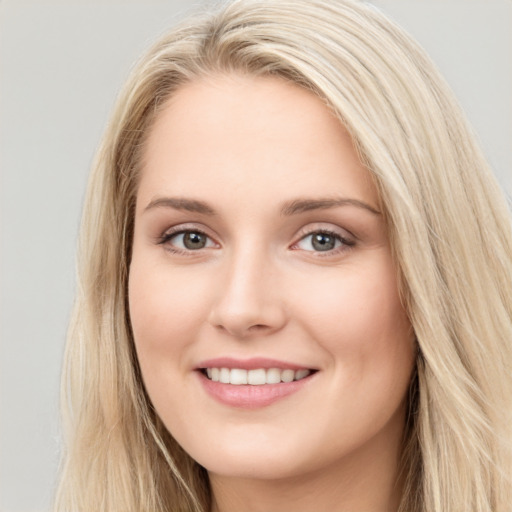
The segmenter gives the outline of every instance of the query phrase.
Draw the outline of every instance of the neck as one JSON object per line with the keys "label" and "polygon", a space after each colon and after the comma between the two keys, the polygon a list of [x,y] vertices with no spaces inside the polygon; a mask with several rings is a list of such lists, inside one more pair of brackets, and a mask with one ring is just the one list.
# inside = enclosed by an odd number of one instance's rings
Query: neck
{"label": "neck", "polygon": [[242,509],[246,512],[310,512],[314,510],[328,510],[332,512],[396,512],[399,506],[403,485],[399,475],[399,460],[401,452],[401,439],[390,442],[389,435],[378,435],[375,439],[339,460],[335,464],[303,474],[277,479],[240,478],[213,474],[209,475],[213,498],[212,512],[238,512]]}

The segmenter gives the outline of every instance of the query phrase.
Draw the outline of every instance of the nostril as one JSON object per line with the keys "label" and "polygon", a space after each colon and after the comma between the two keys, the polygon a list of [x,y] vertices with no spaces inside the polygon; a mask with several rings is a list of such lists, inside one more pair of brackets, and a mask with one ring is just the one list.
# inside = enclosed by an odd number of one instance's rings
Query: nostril
{"label": "nostril", "polygon": [[243,297],[233,291],[228,291],[213,304],[207,322],[218,330],[240,339],[256,335],[267,335],[283,327],[286,323],[286,316],[284,312],[282,302],[277,298],[265,296],[258,299],[257,295],[249,297],[248,293]]}
{"label": "nostril", "polygon": [[249,326],[249,330],[256,331],[267,329],[268,329],[268,326],[261,324],[257,324],[250,327]]}

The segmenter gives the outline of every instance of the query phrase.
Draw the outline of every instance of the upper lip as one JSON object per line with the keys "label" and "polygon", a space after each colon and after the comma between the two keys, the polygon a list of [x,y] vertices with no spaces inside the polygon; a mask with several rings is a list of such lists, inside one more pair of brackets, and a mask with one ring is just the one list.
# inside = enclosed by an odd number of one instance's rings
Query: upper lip
{"label": "upper lip", "polygon": [[312,369],[311,367],[279,360],[268,358],[258,357],[247,359],[238,359],[230,357],[220,357],[218,358],[210,359],[203,361],[198,364],[197,369],[213,368],[244,369],[248,370],[257,369],[268,369],[272,368],[297,370]]}

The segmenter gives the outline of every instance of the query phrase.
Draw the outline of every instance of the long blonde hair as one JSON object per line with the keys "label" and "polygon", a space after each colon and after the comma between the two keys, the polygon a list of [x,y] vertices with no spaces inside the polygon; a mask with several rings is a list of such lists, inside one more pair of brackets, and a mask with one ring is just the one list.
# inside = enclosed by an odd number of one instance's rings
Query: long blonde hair
{"label": "long blonde hair", "polygon": [[512,311],[512,235],[509,209],[450,91],[427,56],[412,39],[372,6],[353,0],[235,0],[188,20],[157,42],[137,65],[120,96],[93,167],[84,208],[79,247],[77,297],[66,350],[62,392],[65,444],[55,510],[61,512],[207,511],[211,505],[206,472],[181,449],[160,422],[144,390],[134,350],[127,304],[127,285],[140,158],[150,127],[164,104],[177,88],[199,77],[228,72],[278,76],[308,89],[325,101],[351,133],[361,157],[376,182],[385,210],[403,298],[418,341],[417,371],[411,384],[409,410],[401,468],[406,482],[400,511],[409,512],[502,512],[511,511]]}

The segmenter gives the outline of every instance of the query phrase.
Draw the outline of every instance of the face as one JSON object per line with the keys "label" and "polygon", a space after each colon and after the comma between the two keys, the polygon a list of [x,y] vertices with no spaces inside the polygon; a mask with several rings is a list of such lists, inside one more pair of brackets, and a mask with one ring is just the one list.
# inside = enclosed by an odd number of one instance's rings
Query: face
{"label": "face", "polygon": [[129,304],[135,343],[145,386],[159,416],[174,437],[190,455],[212,474],[262,478],[292,477],[341,464],[358,454],[373,453],[398,444],[404,425],[404,403],[414,362],[412,330],[399,299],[396,274],[378,196],[367,171],[360,163],[347,131],[316,96],[281,79],[222,76],[184,85],[167,104],[149,133],[138,192],[129,287]]}

